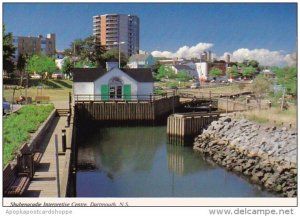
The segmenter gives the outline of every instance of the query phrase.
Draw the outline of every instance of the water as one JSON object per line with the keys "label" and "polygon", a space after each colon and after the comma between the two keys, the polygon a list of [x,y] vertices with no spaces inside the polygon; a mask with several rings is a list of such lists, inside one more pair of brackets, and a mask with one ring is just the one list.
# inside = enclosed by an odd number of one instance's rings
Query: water
{"label": "water", "polygon": [[96,128],[83,131],[78,130],[78,134],[84,134],[78,140],[78,164],[79,168],[76,178],[76,183],[77,197],[260,197],[273,196],[272,194],[259,190],[256,186],[252,185],[246,180],[236,175],[206,161],[197,153],[193,152],[192,147],[184,147],[171,145],[167,144],[166,133],[166,127],[118,127]]}

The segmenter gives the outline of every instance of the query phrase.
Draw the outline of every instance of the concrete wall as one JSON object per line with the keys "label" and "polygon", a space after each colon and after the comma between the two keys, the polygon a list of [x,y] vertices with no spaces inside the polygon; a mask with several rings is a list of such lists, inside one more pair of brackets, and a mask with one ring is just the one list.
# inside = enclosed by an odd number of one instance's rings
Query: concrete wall
{"label": "concrete wall", "polygon": [[[74,82],[73,87],[74,95],[86,94],[93,95],[94,93],[94,83],[90,82]],[[83,100],[87,100],[91,99],[90,97],[86,96],[81,96],[78,99]],[[100,94],[100,92],[98,89],[98,94]],[[76,97],[75,100],[77,100],[77,99]]]}

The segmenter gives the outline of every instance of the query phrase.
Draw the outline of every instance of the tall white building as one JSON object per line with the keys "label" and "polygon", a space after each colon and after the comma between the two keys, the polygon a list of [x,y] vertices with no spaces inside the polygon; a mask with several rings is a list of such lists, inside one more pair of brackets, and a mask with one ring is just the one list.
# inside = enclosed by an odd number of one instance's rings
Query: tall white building
{"label": "tall white building", "polygon": [[118,43],[125,42],[125,44],[120,44],[120,51],[128,57],[134,54],[138,54],[139,50],[139,19],[136,15],[113,14],[105,14],[103,15],[99,15],[93,16],[93,35],[95,35],[98,41],[108,49],[115,48],[119,47]]}

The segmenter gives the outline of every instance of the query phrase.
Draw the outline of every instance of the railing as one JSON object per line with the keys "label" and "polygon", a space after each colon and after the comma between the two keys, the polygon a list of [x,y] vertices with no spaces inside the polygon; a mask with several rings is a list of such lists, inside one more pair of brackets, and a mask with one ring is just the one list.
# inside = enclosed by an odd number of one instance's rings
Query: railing
{"label": "railing", "polygon": [[172,97],[170,96],[175,96],[175,94],[168,93],[164,93],[165,94],[151,94],[145,95],[147,94],[141,95],[126,95],[124,94],[120,95],[116,95],[112,97],[109,95],[105,94],[98,94],[94,95],[90,94],[78,94],[74,95],[74,98],[75,102],[87,101],[91,101],[98,102],[96,101],[107,102],[141,102],[145,101],[150,102],[162,99]]}

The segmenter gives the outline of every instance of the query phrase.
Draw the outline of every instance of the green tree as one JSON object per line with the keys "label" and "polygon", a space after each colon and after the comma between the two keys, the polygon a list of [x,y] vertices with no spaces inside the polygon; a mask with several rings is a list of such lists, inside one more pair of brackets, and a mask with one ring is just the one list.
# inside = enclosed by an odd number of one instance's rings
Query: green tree
{"label": "green tree", "polygon": [[[104,61],[104,62],[113,61],[119,61],[119,50],[117,48],[113,48],[107,51],[103,54],[102,53],[102,57]],[[121,58],[121,67],[123,67],[127,65],[128,59],[125,55],[125,54],[121,52],[120,54]]]}
{"label": "green tree", "polygon": [[267,79],[261,75],[258,75],[254,80],[251,86],[251,91],[254,93],[256,102],[257,102],[258,108],[259,109],[261,109],[261,102],[262,100],[268,92],[270,92],[272,82]]}
{"label": "green tree", "polygon": [[24,72],[26,65],[26,56],[22,54],[20,54],[18,58],[17,65],[17,69],[20,73],[20,81],[19,85],[22,86],[23,80]]}
{"label": "green tree", "polygon": [[191,79],[191,75],[190,77],[185,70],[183,70],[179,71],[176,75],[176,79],[179,81],[184,81],[182,82],[187,81],[189,81]]}
{"label": "green tree", "polygon": [[176,78],[176,76],[173,70],[169,67],[167,67],[163,65],[161,65],[156,76],[154,77],[158,80],[162,80],[160,79],[165,78],[171,79],[172,78]]}
{"label": "green tree", "polygon": [[66,55],[78,58],[78,62],[82,62],[78,65],[84,64],[83,67],[91,65],[94,67],[98,67],[100,66],[105,67],[105,61],[103,57],[102,56],[105,52],[106,51],[104,46],[102,46],[95,36],[88,36],[87,38],[74,40],[70,45],[70,48],[66,49],[65,50]]}
{"label": "green tree", "polygon": [[209,72],[209,75],[213,77],[217,77],[222,75],[223,74],[222,70],[221,70],[217,68],[213,67]]}
{"label": "green tree", "polygon": [[247,67],[243,67],[242,70],[242,75],[245,77],[252,77],[254,74],[256,70],[256,69],[251,66]]}
{"label": "green tree", "polygon": [[5,25],[3,25],[3,31],[2,29],[3,37],[3,70],[8,73],[12,73],[13,72],[15,67],[13,59],[16,48],[13,46],[12,41],[12,34],[10,33],[6,33],[5,30]]}
{"label": "green tree", "polygon": [[255,60],[252,60],[248,61],[247,67],[248,66],[252,66],[254,68],[258,68],[259,66],[259,62]]}
{"label": "green tree", "polygon": [[50,74],[54,73],[57,69],[54,59],[50,57],[43,55],[32,55],[28,61],[28,65],[27,68],[30,73],[37,73],[46,77],[47,77],[48,74]]}
{"label": "green tree", "polygon": [[295,96],[297,95],[297,68],[295,67],[288,67],[280,68],[276,67],[278,68],[273,68],[273,70],[276,75],[277,83],[281,85],[285,88],[287,93],[292,95]]}
{"label": "green tree", "polygon": [[71,71],[73,68],[73,64],[71,60],[69,60],[71,59],[67,57],[65,58],[64,59],[63,64],[61,70],[61,72],[69,77],[71,75]]}
{"label": "green tree", "polygon": [[88,60],[79,60],[75,62],[75,68],[96,68],[97,66],[97,65]]}
{"label": "green tree", "polygon": [[235,78],[241,75],[240,74],[240,73],[236,65],[232,65],[232,67],[227,69],[226,71],[227,75],[230,79],[231,76],[231,78]]}
{"label": "green tree", "polygon": [[158,71],[161,65],[162,64],[158,61],[156,61],[155,66],[154,64],[153,69],[155,76],[158,74]]}

